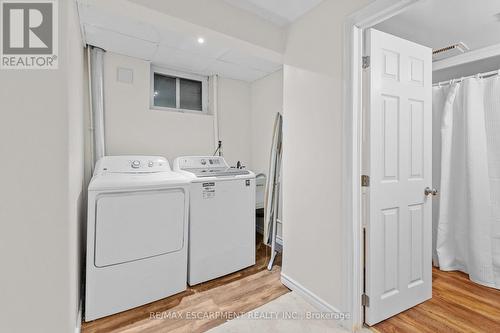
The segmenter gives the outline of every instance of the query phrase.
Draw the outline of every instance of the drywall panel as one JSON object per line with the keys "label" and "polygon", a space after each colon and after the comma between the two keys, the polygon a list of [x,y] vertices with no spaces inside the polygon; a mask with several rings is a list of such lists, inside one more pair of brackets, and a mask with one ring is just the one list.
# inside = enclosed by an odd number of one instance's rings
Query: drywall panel
{"label": "drywall panel", "polygon": [[342,83],[342,71],[343,25],[347,15],[367,4],[368,0],[354,1],[324,1],[294,23],[289,30],[285,55],[284,78],[284,106],[283,213],[283,230],[284,248],[282,273],[304,287],[318,299],[333,308],[343,310],[342,257],[346,253],[341,245],[342,225],[341,221],[342,181],[341,177],[342,153],[341,145]]}
{"label": "drywall panel", "polygon": [[82,67],[82,46],[75,5],[73,1],[58,1],[59,23],[59,68],[55,70],[16,70],[2,71],[0,78],[0,96],[2,115],[0,126],[0,154],[9,157],[9,162],[2,165],[0,176],[2,187],[0,194],[0,220],[2,224],[0,235],[0,260],[5,268],[0,275],[0,332],[46,332],[61,333],[74,332],[79,324],[78,313],[80,282],[79,268],[80,262],[77,251],[82,208],[83,184],[82,98],[83,92]]}
{"label": "drywall panel", "polygon": [[251,167],[251,146],[250,117],[251,107],[250,84],[246,82],[233,79],[219,78],[219,107],[218,114],[220,139],[223,143],[223,150],[226,161],[233,167],[239,161],[247,167]]}
{"label": "drywall panel", "polygon": [[67,240],[64,236],[60,236],[69,246],[68,254],[70,258],[70,303],[68,307],[71,312],[70,320],[75,323],[76,327],[80,327],[81,315],[79,311],[81,304],[81,285],[84,281],[83,276],[83,269],[85,253],[86,211],[87,206],[86,197],[87,183],[85,179],[85,118],[88,114],[88,86],[85,57],[75,1],[69,2],[67,14],[68,20],[68,30],[67,45],[68,50],[67,91],[67,105],[68,121],[67,126],[68,160],[68,217],[66,222],[69,229]]}
{"label": "drywall panel", "polygon": [[[105,82],[104,86],[105,96],[105,136],[108,155],[136,154],[141,155],[157,155],[164,156],[171,161],[177,156],[186,155],[204,155],[212,153],[214,148],[213,116],[190,113],[150,110],[150,66],[149,62],[108,52],[105,57]],[[117,71],[118,67],[132,69],[134,79],[132,84],[124,83],[117,81]]]}
{"label": "drywall panel", "polygon": [[256,173],[261,173],[268,174],[270,154],[275,117],[278,112],[282,112],[283,108],[283,71],[281,69],[261,79],[252,82],[251,87],[251,168]]}
{"label": "drywall panel", "polygon": [[[215,151],[214,134],[214,116],[210,114],[201,114],[154,110],[150,108],[150,66],[149,62],[138,59],[107,52],[105,59],[105,119],[107,154],[112,155],[137,154],[158,155],[167,157],[171,162],[176,156],[189,155],[211,155]],[[225,157],[231,165],[235,165],[238,160],[250,166],[250,110],[251,106],[250,93],[250,84],[243,81],[223,78],[219,78],[218,107],[219,131]],[[117,81],[117,68],[126,68],[133,71],[133,80],[131,84]]]}
{"label": "drywall panel", "polygon": [[[261,79],[252,82],[251,87],[251,163],[250,167],[256,174],[263,173],[269,175],[269,165],[273,131],[276,114],[283,111],[283,70],[281,69]],[[282,237],[282,223],[278,222],[277,231],[278,237]],[[282,197],[280,197],[279,220],[282,221]],[[262,223],[262,219],[258,219],[258,223]]]}

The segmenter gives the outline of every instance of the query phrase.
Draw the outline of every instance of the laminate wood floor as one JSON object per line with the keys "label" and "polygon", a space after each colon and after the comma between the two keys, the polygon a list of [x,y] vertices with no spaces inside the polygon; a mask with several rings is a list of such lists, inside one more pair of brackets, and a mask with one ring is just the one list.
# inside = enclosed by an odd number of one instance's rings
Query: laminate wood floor
{"label": "laminate wood floor", "polygon": [[133,333],[137,332],[152,333],[168,332],[179,333],[204,332],[225,322],[229,315],[245,313],[273,300],[290,291],[280,282],[281,256],[277,255],[276,264],[271,272],[266,269],[270,254],[270,248],[262,244],[262,236],[256,235],[256,264],[245,269],[217,279],[191,287],[182,293],[117,314],[82,324],[82,333]]}
{"label": "laminate wood floor", "polygon": [[500,332],[500,290],[481,286],[469,280],[467,274],[459,272],[443,272],[433,267],[433,295],[432,299],[386,320],[372,327],[374,331],[382,333],[402,332],[407,333],[465,332],[470,333],[487,333]]}

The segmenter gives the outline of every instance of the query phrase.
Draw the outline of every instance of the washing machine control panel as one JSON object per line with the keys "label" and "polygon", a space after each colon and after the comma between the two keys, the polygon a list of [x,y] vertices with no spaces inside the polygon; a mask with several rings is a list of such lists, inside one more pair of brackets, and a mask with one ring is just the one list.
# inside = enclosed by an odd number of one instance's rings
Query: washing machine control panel
{"label": "washing machine control panel", "polygon": [[183,170],[190,169],[202,169],[204,168],[209,169],[220,168],[224,168],[224,169],[229,167],[223,157],[219,156],[203,156],[201,157],[184,157],[179,160],[179,168]]}
{"label": "washing machine control panel", "polygon": [[96,164],[95,173],[101,172],[130,173],[148,173],[155,172],[170,171],[170,167],[168,162],[165,158],[156,156],[105,156]]}

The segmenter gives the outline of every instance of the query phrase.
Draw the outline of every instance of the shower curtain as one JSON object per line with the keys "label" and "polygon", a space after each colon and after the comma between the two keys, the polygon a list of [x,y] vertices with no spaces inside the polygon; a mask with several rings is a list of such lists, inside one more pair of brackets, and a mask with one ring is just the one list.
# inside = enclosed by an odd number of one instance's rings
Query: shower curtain
{"label": "shower curtain", "polygon": [[434,215],[437,219],[435,246],[435,257],[441,270],[459,270],[469,274],[470,280],[483,285],[500,289],[500,76],[495,76],[490,78],[484,79],[478,77],[466,79],[461,82],[434,88],[433,99],[434,119],[440,118],[440,147],[433,156],[440,155],[440,159],[433,161],[439,164],[436,170],[440,185],[440,198]]}

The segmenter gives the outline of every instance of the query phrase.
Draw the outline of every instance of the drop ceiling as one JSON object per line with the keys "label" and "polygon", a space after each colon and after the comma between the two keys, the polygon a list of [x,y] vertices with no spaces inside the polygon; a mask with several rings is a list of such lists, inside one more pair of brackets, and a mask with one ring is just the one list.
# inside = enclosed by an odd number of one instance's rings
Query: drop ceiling
{"label": "drop ceiling", "polygon": [[323,1],[324,0],[224,0],[232,5],[248,11],[281,27],[283,27],[291,23],[303,15]]}
{"label": "drop ceiling", "polygon": [[[86,43],[117,53],[149,61],[155,65],[177,70],[203,75],[217,74],[221,76],[250,82],[263,77],[280,69],[282,65],[282,55],[276,52],[194,25],[128,2],[116,0],[101,1],[79,0],[78,5],[80,20],[84,37]],[[198,37],[203,37],[205,41],[202,45],[198,41]],[[117,4],[123,5],[118,8]]]}
{"label": "drop ceiling", "polygon": [[418,2],[407,10],[398,15],[375,26],[377,29],[435,49],[442,48],[462,41],[472,50],[478,49],[500,43],[500,0],[424,0]]}

